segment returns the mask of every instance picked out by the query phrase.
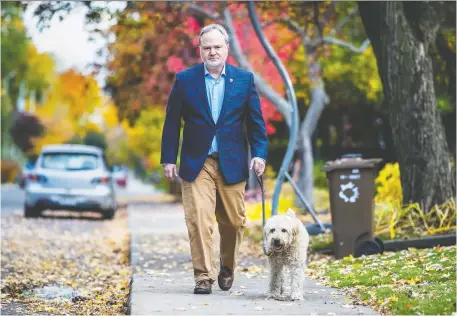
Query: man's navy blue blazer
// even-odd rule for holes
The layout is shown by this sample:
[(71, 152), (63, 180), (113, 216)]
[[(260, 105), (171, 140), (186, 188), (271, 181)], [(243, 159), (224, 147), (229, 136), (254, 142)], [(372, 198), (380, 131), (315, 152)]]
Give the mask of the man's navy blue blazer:
[(226, 72), (224, 98), (219, 118), (216, 124), (213, 120), (208, 102), (205, 81), (204, 64), (200, 63), (177, 74), (169, 96), (162, 136), (161, 159), (162, 164), (167, 163), (176, 164), (180, 139), (181, 119), (184, 121), (183, 138), (181, 149), (179, 175), (183, 179), (190, 182), (194, 181), (199, 174), (208, 155), (213, 137), (216, 136), (221, 170), (227, 184), (233, 184), (246, 180), (249, 175), (247, 156), (247, 144), (245, 134), (246, 133), (251, 149), (252, 157), (259, 157), (266, 160), (268, 143), (265, 125), (262, 115), (259, 98), (255, 87), (253, 74), (226, 63)]

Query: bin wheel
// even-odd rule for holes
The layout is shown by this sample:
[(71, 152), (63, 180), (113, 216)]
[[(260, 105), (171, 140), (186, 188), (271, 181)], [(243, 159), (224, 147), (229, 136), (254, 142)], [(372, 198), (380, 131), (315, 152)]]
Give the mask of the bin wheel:
[(359, 257), (363, 255), (369, 255), (382, 253), (382, 251), (383, 245), (376, 240), (370, 239), (371, 240), (366, 240), (357, 245), (356, 247), (354, 257)]
[(375, 242), (377, 242), (380, 247), (381, 251), (380, 250), (381, 255), (384, 251), (384, 244), (383, 242), (380, 238), (376, 237), (374, 238)]

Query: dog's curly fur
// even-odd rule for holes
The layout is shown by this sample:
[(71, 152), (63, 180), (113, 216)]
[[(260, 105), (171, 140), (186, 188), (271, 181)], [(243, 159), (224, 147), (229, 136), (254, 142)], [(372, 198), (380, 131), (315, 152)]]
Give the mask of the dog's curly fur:
[[(306, 229), (301, 222), (296, 216), (294, 211), (290, 209), (285, 214), (273, 216), (267, 222), (264, 228), (263, 237), (266, 254), (269, 258), (270, 272), (269, 297), (279, 300), (303, 300), (303, 285), (305, 276), (304, 271), (306, 266), (307, 254), (307, 250), (309, 242), (309, 235)], [(286, 281), (287, 271), (290, 276), (290, 280)], [(286, 292), (286, 287), (290, 287), (290, 293)]]

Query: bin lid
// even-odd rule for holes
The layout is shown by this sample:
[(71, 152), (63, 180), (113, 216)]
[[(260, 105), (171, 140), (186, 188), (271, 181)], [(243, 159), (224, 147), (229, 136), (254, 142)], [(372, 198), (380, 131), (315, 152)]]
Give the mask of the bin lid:
[(330, 172), (335, 170), (344, 169), (352, 169), (356, 168), (360, 169), (367, 168), (374, 168), (383, 160), (379, 158), (369, 159), (363, 159), (359, 157), (354, 158), (345, 158), (337, 159), (333, 161), (329, 161), (323, 166), (322, 170), (325, 172)]

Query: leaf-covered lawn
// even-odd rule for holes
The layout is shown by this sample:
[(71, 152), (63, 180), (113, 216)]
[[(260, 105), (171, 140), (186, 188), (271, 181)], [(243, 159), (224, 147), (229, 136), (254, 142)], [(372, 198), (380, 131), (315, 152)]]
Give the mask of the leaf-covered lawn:
[[(84, 218), (53, 218), (25, 219), (19, 214), (2, 218), (2, 247), (1, 270), (2, 274), (1, 287), (2, 311), (10, 307), (18, 314), (40, 313), (63, 314), (73, 315), (78, 314), (124, 314), (128, 297), (131, 272), (128, 260), (129, 246), (126, 211), (120, 210), (114, 220), (108, 221)], [(32, 291), (45, 287), (64, 290), (73, 294), (66, 296), (61, 294), (65, 291), (58, 291), (57, 294), (46, 299)]]
[(309, 276), (318, 279), (323, 283), (343, 290), (355, 300), (355, 304), (363, 304), (372, 306), (375, 310), (388, 314), (403, 314), (448, 315), (456, 311), (456, 246), (450, 247), (439, 247), (431, 249), (412, 249), (394, 253), (389, 252), (382, 255), (376, 255), (357, 258), (347, 257), (341, 260), (332, 261), (328, 258), (310, 263), (309, 268)]

